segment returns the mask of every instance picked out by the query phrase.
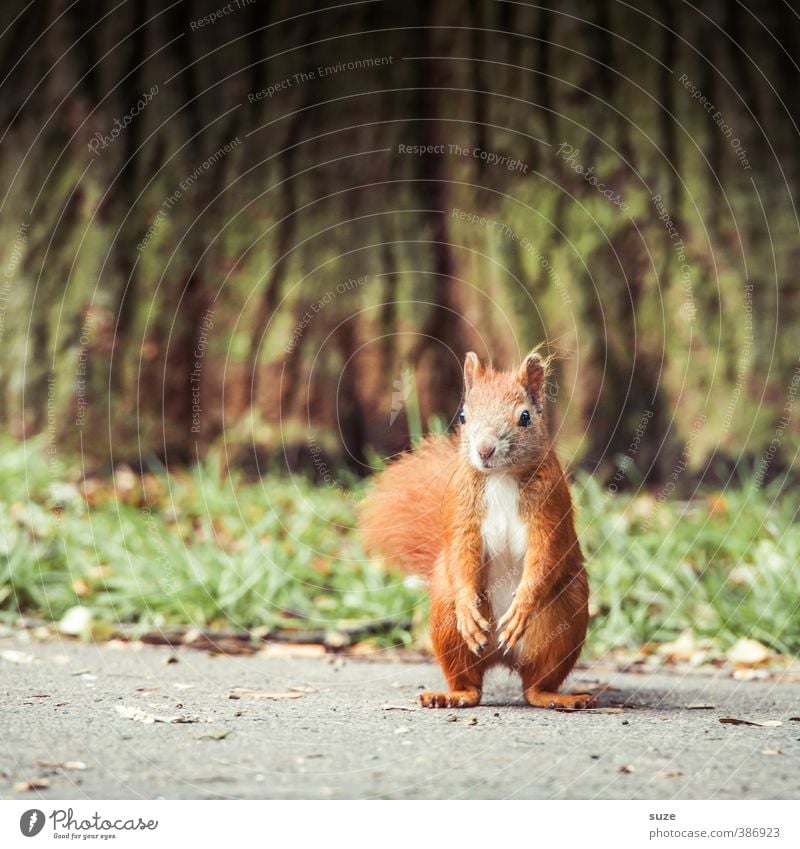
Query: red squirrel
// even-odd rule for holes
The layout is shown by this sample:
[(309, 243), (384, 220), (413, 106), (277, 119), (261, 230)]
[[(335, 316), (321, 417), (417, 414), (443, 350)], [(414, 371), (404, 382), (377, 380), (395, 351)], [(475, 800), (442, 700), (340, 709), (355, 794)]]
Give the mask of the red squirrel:
[(556, 456), (545, 420), (545, 386), (547, 365), (535, 350), (526, 357), (516, 372), (501, 372), (482, 365), (474, 352), (467, 353), (464, 368), (464, 402), (459, 414), (460, 436), (427, 437), (420, 447), (386, 467), (361, 511), (361, 530), (365, 548), (406, 569), (430, 577), (430, 624), (433, 649), (449, 686), (449, 692), (424, 692), (420, 696), (422, 706), (434, 708), (473, 707), (481, 701), (484, 673), (494, 665), (504, 665), (520, 673), (525, 701), (536, 707), (586, 708), (594, 704), (592, 695), (558, 694), (559, 687), (572, 669), (583, 647), (588, 621), (588, 583), (574, 522), (568, 482)]

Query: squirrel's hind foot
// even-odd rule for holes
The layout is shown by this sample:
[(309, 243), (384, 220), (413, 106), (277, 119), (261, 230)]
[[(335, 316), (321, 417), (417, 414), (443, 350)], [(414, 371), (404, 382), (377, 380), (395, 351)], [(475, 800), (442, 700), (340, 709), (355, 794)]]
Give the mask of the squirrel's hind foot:
[(529, 705), (536, 707), (555, 709), (579, 710), (593, 707), (597, 701), (592, 694), (561, 694), (539, 690), (532, 688), (525, 692), (525, 698)]
[(451, 708), (474, 707), (479, 704), (481, 696), (481, 691), (477, 690), (457, 690), (446, 693), (426, 691), (420, 694), (420, 702), (422, 707), (433, 708)]

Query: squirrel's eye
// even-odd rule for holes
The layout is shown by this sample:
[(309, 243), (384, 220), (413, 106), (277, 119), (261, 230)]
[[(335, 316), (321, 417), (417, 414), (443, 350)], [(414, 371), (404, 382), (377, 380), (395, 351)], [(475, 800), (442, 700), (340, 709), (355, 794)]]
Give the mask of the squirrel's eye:
[(465, 424), (466, 421), (465, 416), (463, 409), (459, 411), (459, 420), (461, 424)]
[(518, 424), (522, 427), (526, 427), (530, 424), (531, 420), (530, 414), (526, 409), (521, 413)]

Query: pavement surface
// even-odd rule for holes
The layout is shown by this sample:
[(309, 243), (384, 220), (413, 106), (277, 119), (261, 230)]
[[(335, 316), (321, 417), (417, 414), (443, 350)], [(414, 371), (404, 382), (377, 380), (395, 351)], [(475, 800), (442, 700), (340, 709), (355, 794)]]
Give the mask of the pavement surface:
[[(524, 706), (517, 681), (502, 671), (489, 680), (481, 707), (467, 710), (433, 710), (416, 707), (418, 691), (442, 685), (439, 670), (434, 663), (370, 661), (337, 656), (305, 657), (280, 655), (215, 656), (194, 650), (62, 642), (27, 642), (0, 640), (0, 796), (30, 799), (293, 798), (784, 798), (800, 798), (800, 720), (800, 684), (732, 680), (729, 674), (619, 673), (605, 666), (580, 667), (567, 684), (574, 691), (610, 684), (598, 701), (606, 711), (563, 713)], [(774, 726), (722, 724), (722, 717), (782, 723)]]

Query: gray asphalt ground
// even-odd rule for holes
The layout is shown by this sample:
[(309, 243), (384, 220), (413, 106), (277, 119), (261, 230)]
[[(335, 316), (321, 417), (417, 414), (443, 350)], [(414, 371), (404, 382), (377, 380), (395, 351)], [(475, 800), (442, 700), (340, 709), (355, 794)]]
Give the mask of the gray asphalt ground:
[[(723, 674), (621, 674), (605, 666), (583, 667), (572, 676), (568, 690), (610, 684), (599, 700), (600, 707), (623, 707), (622, 712), (562, 713), (524, 707), (517, 682), (501, 672), (488, 683), (484, 704), (472, 710), (424, 710), (415, 706), (419, 690), (442, 685), (439, 670), (433, 663), (379, 662), (337, 657), (212, 656), (198, 651), (87, 645), (75, 642), (24, 642), (0, 640), (0, 792), (4, 798), (102, 799), (173, 798), (798, 798), (800, 794), (800, 720), (800, 685), (765, 681), (738, 682)], [(131, 708), (147, 714), (203, 721), (150, 724), (130, 718)], [(780, 720), (778, 727), (721, 724), (719, 718), (728, 716), (757, 721)], [(273, 700), (234, 690), (300, 696)], [(22, 782), (49, 781), (42, 789), (21, 789)], [(686, 709), (699, 702), (714, 708)]]

